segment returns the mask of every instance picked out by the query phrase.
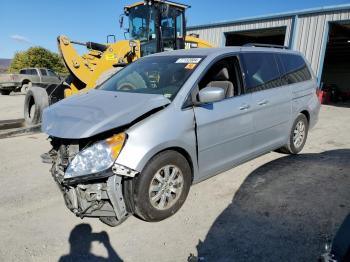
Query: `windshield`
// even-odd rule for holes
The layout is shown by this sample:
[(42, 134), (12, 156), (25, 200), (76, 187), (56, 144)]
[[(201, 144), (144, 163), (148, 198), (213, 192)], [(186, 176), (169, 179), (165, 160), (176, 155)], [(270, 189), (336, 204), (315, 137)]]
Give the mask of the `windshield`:
[(98, 89), (112, 91), (137, 93), (154, 94), (160, 94), (171, 100), (173, 100), (180, 89), (188, 78), (203, 59), (205, 57), (181, 56), (156, 56), (154, 57), (145, 57), (129, 65), (117, 73), (101, 85)]

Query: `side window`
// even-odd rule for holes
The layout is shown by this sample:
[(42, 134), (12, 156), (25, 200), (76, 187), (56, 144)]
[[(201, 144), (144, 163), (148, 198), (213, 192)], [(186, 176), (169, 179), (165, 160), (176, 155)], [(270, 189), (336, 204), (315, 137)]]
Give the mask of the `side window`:
[(50, 70), (47, 70), (49, 76), (52, 76), (57, 77), (56, 73), (49, 69)]
[(178, 38), (182, 38), (183, 36), (183, 26), (182, 28), (183, 22), (183, 18), (182, 13), (179, 13), (177, 17), (176, 18), (176, 31), (177, 31), (176, 33)]
[(36, 69), (28, 69), (31, 71), (29, 73), (32, 75), (37, 75), (37, 73)]
[(284, 66), (285, 72), (285, 77), (287, 81), (288, 84), (291, 84), (309, 80), (311, 79), (311, 74), (304, 60), (300, 55), (288, 54), (279, 54), (280, 58)]
[(257, 53), (250, 52), (248, 53), (242, 53), (242, 62), (243, 62), (247, 91), (252, 92), (277, 87), (281, 85), (280, 73), (275, 59), (275, 55), (271, 53), (265, 53), (261, 52)]
[(41, 74), (42, 76), (46, 76), (47, 74), (46, 70), (44, 69), (40, 69)]
[(202, 78), (199, 83), (197, 92), (202, 89), (206, 87), (219, 87), (224, 89), (226, 98), (237, 96), (241, 94), (242, 86), (242, 81), (240, 68), (239, 64), (239, 60), (237, 56), (230, 56), (232, 57), (227, 57), (218, 61), (212, 65)]
[(19, 71), (19, 74), (26, 74), (26, 70), (24, 69), (23, 69)]

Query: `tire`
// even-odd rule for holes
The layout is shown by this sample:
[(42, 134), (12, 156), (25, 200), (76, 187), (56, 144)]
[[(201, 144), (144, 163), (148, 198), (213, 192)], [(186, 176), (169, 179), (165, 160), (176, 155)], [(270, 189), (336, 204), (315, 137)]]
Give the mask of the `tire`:
[(11, 90), (0, 90), (0, 94), (3, 95), (9, 95), (11, 92)]
[(32, 87), (32, 83), (30, 82), (27, 83), (22, 85), (21, 89), (21, 93), (26, 94), (31, 87)]
[[(191, 169), (189, 164), (185, 157), (176, 151), (168, 150), (160, 153), (153, 157), (145, 167), (143, 171), (133, 181), (134, 185), (134, 197), (135, 215), (148, 222), (156, 222), (170, 217), (178, 211), (186, 200), (191, 184)], [(162, 177), (164, 184), (163, 188), (158, 178)], [(159, 187), (159, 191), (152, 191), (150, 187), (154, 188)], [(158, 199), (152, 202), (151, 198)], [(168, 172), (169, 176), (166, 176), (166, 169)], [(166, 181), (165, 177), (168, 177), (168, 181)], [(162, 192), (161, 188), (165, 189)]]
[(29, 125), (35, 125), (40, 123), (41, 121), (42, 113), (43, 109), (47, 107), (49, 103), (48, 96), (46, 90), (40, 87), (34, 86), (33, 87), (29, 89), (25, 97), (24, 106), (24, 114), (25, 122)]
[[(298, 154), (303, 148), (306, 142), (308, 133), (309, 125), (308, 121), (305, 115), (300, 113), (295, 120), (292, 126), (289, 136), (288, 144), (281, 148), (275, 151), (282, 153), (289, 154)], [(295, 137), (297, 139), (294, 134), (299, 131), (300, 131), (298, 143), (294, 142)], [(303, 127), (303, 131), (301, 131), (302, 129), (302, 125)], [(301, 139), (301, 135), (302, 133), (302, 137)]]

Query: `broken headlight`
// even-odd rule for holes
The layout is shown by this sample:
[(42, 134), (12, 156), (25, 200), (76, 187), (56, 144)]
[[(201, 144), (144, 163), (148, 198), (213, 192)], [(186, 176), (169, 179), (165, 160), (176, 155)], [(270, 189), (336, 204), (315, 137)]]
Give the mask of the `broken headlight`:
[(125, 133), (120, 133), (109, 138), (105, 140), (100, 141), (85, 149), (76, 154), (72, 161), (70, 163), (65, 173), (64, 178), (67, 179), (86, 175), (93, 174), (103, 171), (111, 167), (118, 156), (124, 144), (126, 137)]

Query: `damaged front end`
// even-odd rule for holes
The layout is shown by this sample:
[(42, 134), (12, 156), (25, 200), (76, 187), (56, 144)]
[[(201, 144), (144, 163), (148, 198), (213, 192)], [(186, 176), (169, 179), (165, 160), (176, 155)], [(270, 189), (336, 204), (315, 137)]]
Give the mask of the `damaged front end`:
[[(50, 172), (57, 183), (63, 195), (67, 208), (71, 210), (75, 215), (81, 218), (88, 217), (98, 217), (103, 222), (111, 226), (116, 226), (125, 220), (132, 211), (128, 189), (131, 185), (131, 180), (127, 177), (134, 177), (138, 172), (117, 164), (115, 162), (127, 138), (124, 132), (106, 139), (93, 143), (84, 144), (81, 140), (65, 140), (53, 138), (51, 142), (53, 148), (50, 152), (53, 164)], [(129, 198), (126, 201), (125, 197)]]

